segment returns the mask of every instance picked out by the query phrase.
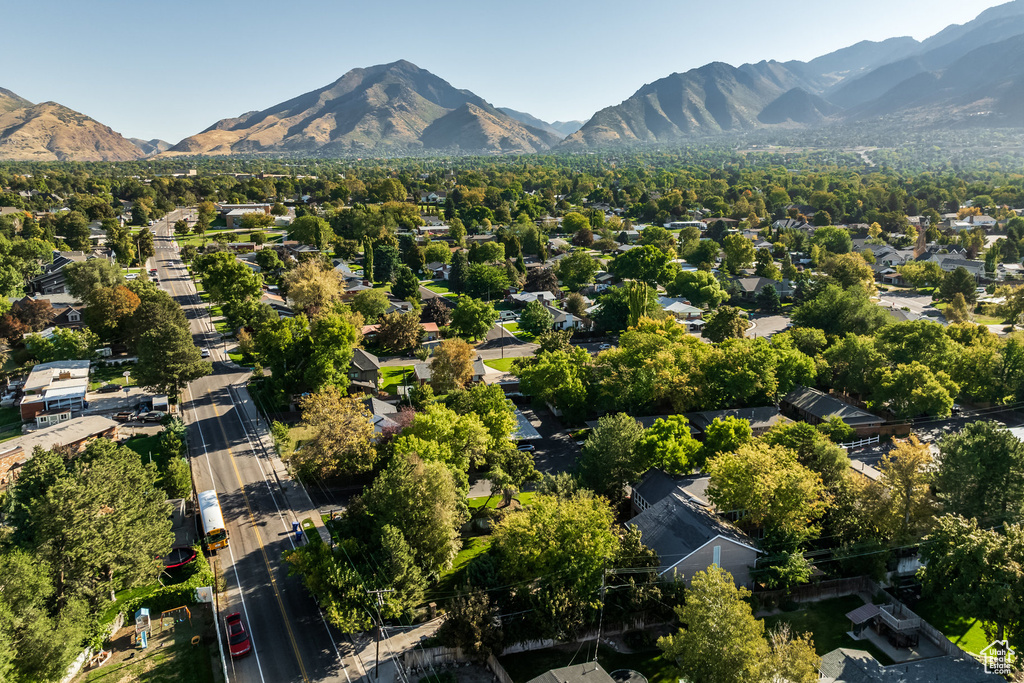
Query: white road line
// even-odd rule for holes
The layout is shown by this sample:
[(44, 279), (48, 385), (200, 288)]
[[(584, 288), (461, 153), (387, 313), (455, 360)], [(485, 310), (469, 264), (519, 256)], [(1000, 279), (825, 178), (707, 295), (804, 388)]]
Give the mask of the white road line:
[[(259, 454), (249, 437), (249, 433), (241, 414), (241, 408), (235, 399), (229, 384), (228, 389), (228, 396), (231, 401), (250, 448), (255, 458), (268, 491), (280, 518), (287, 537), (293, 549), (295, 545), (291, 531), (278, 504), (268, 477), (260, 462)], [(348, 681), (352, 681), (347, 674), (346, 666), (324, 616), (318, 605), (317, 610), (330, 640), (336, 656)], [(256, 438), (259, 438), (257, 433)]]
[[(217, 489), (209, 454), (198, 417), (195, 403), (190, 385), (188, 389), (190, 401), (192, 405), (193, 418), (199, 432), (204, 453), (206, 457), (211, 480), (213, 482), (215, 493)], [(238, 590), (238, 595), (242, 605), (243, 612), (245, 612), (246, 623), (251, 624), (244, 598), (244, 593), (238, 573), (237, 566), (230, 543), (229, 542), (228, 548), (231, 559), (232, 569), (235, 575), (236, 583)], [(261, 682), (265, 683), (263, 672), (254, 638), (250, 627), (249, 635), (252, 651), (255, 657)], [(225, 677), (227, 680), (226, 671), (225, 669)]]

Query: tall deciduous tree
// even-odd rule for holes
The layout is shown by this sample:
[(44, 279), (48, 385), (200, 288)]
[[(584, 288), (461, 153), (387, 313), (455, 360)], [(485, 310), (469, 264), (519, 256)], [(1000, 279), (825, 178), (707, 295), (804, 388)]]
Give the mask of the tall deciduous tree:
[(312, 259), (301, 263), (283, 277), (289, 298), (294, 302), (298, 310), (305, 312), (311, 317), (315, 317), (321, 311), (340, 299), (344, 289), (343, 283), (339, 273), (320, 260)]
[(668, 296), (686, 298), (693, 306), (702, 307), (706, 305), (712, 309), (729, 299), (728, 293), (722, 288), (721, 284), (713, 274), (705, 271), (681, 271), (667, 287)]
[(761, 527), (797, 538), (813, 535), (818, 531), (813, 522), (823, 514), (827, 505), (827, 496), (819, 476), (799, 463), (795, 451), (782, 447), (755, 442), (740, 447), (736, 452), (720, 454), (708, 462), (707, 469), (711, 476), (707, 497), (722, 511), (741, 511), (740, 524), (750, 527)]
[(471, 380), (473, 372), (473, 348), (467, 343), (458, 339), (448, 339), (441, 342), (435, 349), (430, 363), (431, 373), (431, 383), (435, 390), (441, 393), (445, 393), (462, 388)]
[(367, 511), (379, 526), (390, 525), (400, 531), (413, 551), (417, 563), (428, 574), (435, 574), (449, 567), (459, 550), (458, 530), (463, 520), (461, 495), (449, 469), (444, 463), (427, 461), (412, 454), (395, 456), (366, 492), (364, 499)]
[(371, 324), (376, 323), (381, 316), (385, 314), (390, 304), (389, 299), (386, 293), (383, 289), (366, 289), (359, 292), (352, 298), (351, 305), (352, 309), (361, 314), (367, 324)]
[(1001, 424), (993, 421), (979, 421), (967, 424), (962, 430), (945, 436), (939, 444), (938, 468), (935, 474), (934, 484), (946, 512), (969, 518), (976, 518), (986, 524), (1016, 519), (1024, 510), (1024, 446), (1018, 438)]
[(672, 415), (666, 418), (660, 418), (644, 431), (636, 446), (636, 453), (643, 468), (657, 467), (673, 475), (685, 475), (700, 467), (703, 461), (701, 443), (692, 437), (688, 420), (683, 415)]
[(202, 359), (199, 349), (195, 345), (188, 330), (170, 322), (166, 322), (158, 327), (149, 330), (142, 335), (137, 352), (138, 360), (132, 376), (140, 385), (152, 388), (173, 397), (177, 397), (181, 391), (189, 382), (212, 373), (212, 364)]
[(413, 311), (403, 313), (394, 312), (383, 316), (379, 319), (376, 339), (378, 344), (388, 351), (395, 354), (408, 352), (419, 347), (425, 335), (425, 331), (419, 320), (419, 315)]
[(702, 336), (715, 342), (722, 342), (728, 339), (737, 338), (743, 338), (749, 323), (740, 309), (732, 306), (724, 306), (717, 309), (715, 313), (708, 319), (702, 331)]
[(392, 288), (392, 294), (400, 299), (417, 304), (420, 302), (419, 282), (412, 269), (407, 266), (400, 266), (397, 272), (394, 284)]
[(462, 296), (459, 301), (451, 316), (451, 327), (460, 335), (476, 340), (487, 333), (494, 325), (499, 315), (492, 304), (470, 297)]
[(620, 502), (624, 495), (624, 486), (629, 483), (635, 483), (649, 466), (646, 460), (637, 450), (645, 431), (636, 419), (623, 412), (610, 415), (602, 416), (584, 445), (582, 455), (578, 463), (578, 471), (582, 483), (596, 493), (614, 502)]
[(658, 644), (665, 657), (674, 663), (677, 673), (682, 679), (707, 683), (734, 683), (738, 681), (770, 681), (783, 680), (795, 683), (812, 683), (818, 679), (818, 658), (809, 637), (805, 635), (794, 638), (783, 632), (773, 634), (771, 645), (765, 638), (764, 622), (754, 617), (746, 598), (751, 594), (747, 589), (736, 587), (732, 575), (719, 567), (714, 566), (696, 573), (686, 594), (685, 606), (676, 609), (679, 620), (684, 626), (674, 634), (660, 638)]
[(313, 245), (324, 254), (331, 244), (335, 241), (336, 237), (329, 223), (319, 216), (307, 215), (295, 219), (289, 229), (289, 239), (296, 240), (303, 244)]
[(316, 393), (308, 396), (301, 401), (303, 425), (310, 431), (311, 435), (293, 457), (301, 472), (319, 477), (348, 476), (368, 472), (377, 462), (377, 452), (373, 445), (374, 431), (370, 413), (360, 399), (343, 396), (336, 387), (329, 386)]
[(97, 289), (104, 288), (109, 288), (124, 284), (124, 278), (120, 269), (115, 263), (104, 258), (98, 258), (69, 264), (63, 269), (69, 293), (80, 301), (87, 302), (92, 292)]

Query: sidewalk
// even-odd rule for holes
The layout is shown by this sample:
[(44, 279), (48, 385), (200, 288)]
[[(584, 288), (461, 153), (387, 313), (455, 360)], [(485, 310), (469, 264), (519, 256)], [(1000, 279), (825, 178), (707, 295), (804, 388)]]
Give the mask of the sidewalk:
[[(385, 627), (384, 632), (386, 637), (380, 642), (380, 664), (379, 675), (375, 670), (377, 646), (371, 633), (354, 636), (354, 647), (365, 672), (368, 681), (384, 683), (404, 683), (410, 679), (402, 661), (402, 656), (405, 652), (418, 647), (422, 641), (434, 635), (443, 621), (440, 617), (414, 627)], [(403, 667), (399, 673), (398, 666)]]

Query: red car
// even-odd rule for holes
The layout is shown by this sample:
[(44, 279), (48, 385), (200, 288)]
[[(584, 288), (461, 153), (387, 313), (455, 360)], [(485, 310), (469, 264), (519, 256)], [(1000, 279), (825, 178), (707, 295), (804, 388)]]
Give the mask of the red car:
[(249, 653), (251, 649), (250, 639), (242, 623), (241, 614), (237, 612), (227, 615), (225, 620), (230, 653), (231, 657), (240, 657)]

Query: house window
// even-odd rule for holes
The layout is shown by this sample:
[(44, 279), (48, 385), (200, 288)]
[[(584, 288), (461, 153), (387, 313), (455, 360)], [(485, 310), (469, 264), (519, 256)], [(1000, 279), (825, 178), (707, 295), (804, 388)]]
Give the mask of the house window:
[(721, 567), (721, 546), (717, 545), (713, 547), (713, 564), (717, 566)]

